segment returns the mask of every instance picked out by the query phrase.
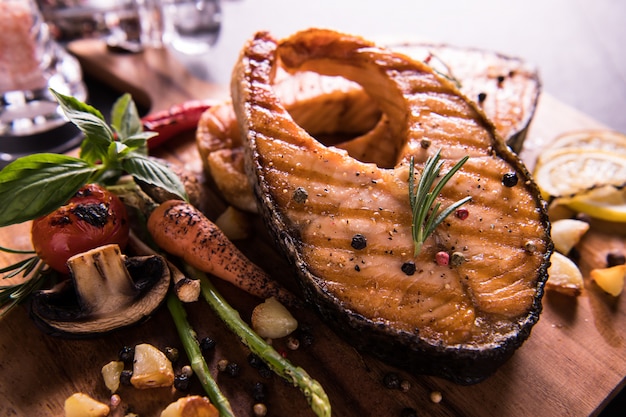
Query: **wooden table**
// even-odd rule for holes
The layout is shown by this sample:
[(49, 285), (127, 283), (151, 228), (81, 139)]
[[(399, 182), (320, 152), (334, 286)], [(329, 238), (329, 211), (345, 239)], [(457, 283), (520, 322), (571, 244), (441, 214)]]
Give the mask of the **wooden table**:
[[(315, 336), (312, 346), (294, 351), (286, 350), (283, 340), (276, 342), (276, 347), (287, 352), (289, 359), (304, 368), (326, 388), (336, 416), (399, 416), (403, 408), (412, 407), (422, 416), (528, 416), (532, 415), (571, 416), (597, 415), (626, 382), (626, 296), (613, 299), (604, 294), (586, 278), (587, 289), (577, 299), (549, 292), (544, 299), (544, 311), (530, 338), (496, 374), (484, 382), (473, 386), (460, 386), (435, 378), (411, 375), (383, 364), (364, 353), (358, 353), (309, 311), (297, 312), (298, 321)], [(100, 367), (114, 359), (122, 346), (148, 342), (162, 348), (168, 346), (181, 347), (167, 309), (162, 309), (147, 323), (100, 338), (88, 340), (64, 340), (43, 335), (31, 322), (25, 309), (17, 309), (0, 323), (0, 415), (62, 415), (63, 401), (74, 392), (83, 391), (103, 401), (110, 397), (100, 375)], [(118, 89), (134, 92), (138, 100), (154, 110), (191, 98), (222, 97), (227, 91), (222, 87), (201, 83), (191, 77), (164, 50), (149, 51), (141, 55), (111, 55), (95, 44), (79, 44), (70, 49), (80, 57), (86, 71)], [(267, 383), (269, 415), (284, 416), (312, 415), (300, 393), (277, 378), (266, 379), (246, 364), (248, 352), (227, 330), (203, 302), (189, 306), (190, 321), (196, 326), (199, 337), (209, 335), (218, 341), (216, 351), (208, 356), (211, 370), (217, 375), (217, 361), (224, 357), (242, 364), (242, 374), (235, 379), (220, 373), (216, 379), (240, 415), (250, 415), (251, 400), (250, 387), (256, 381)], [(543, 94), (522, 156), (530, 165), (543, 144), (560, 132), (579, 128), (600, 126), (595, 120)], [(602, 262), (603, 251), (610, 247), (624, 250), (623, 232), (597, 225), (581, 245), (582, 269), (586, 277), (590, 268)], [(285, 262), (277, 256), (264, 237), (264, 231), (259, 226), (255, 238), (239, 243), (243, 251), (277, 278), (293, 288)], [(125, 386), (120, 393), (124, 403), (141, 416), (153, 416), (178, 395), (168, 389), (139, 391)], [(183, 164), (200, 173), (201, 166), (192, 136), (181, 138), (158, 149), (157, 155)], [(0, 229), (0, 245), (21, 248), (29, 248), (28, 224)], [(215, 283), (246, 320), (255, 301), (227, 285)], [(394, 372), (411, 384), (407, 392), (385, 388), (381, 382), (388, 372)], [(216, 195), (210, 214), (215, 217), (224, 206)], [(443, 394), (441, 403), (431, 402), (430, 395), (434, 390)], [(14, 258), (0, 253), (0, 265), (5, 265)], [(191, 391), (202, 392), (195, 383)]]

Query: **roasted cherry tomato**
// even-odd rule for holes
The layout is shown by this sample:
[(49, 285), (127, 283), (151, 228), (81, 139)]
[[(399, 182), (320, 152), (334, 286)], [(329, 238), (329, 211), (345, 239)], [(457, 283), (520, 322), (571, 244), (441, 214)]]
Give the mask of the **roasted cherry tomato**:
[(116, 243), (123, 249), (127, 244), (129, 233), (129, 223), (126, 208), (118, 197), (99, 185), (89, 184), (84, 186), (69, 200), (67, 204), (47, 215), (34, 220), (32, 224), (31, 237), (33, 246), (38, 256), (53, 269), (63, 273), (69, 273), (66, 262), (72, 256), (103, 245)]

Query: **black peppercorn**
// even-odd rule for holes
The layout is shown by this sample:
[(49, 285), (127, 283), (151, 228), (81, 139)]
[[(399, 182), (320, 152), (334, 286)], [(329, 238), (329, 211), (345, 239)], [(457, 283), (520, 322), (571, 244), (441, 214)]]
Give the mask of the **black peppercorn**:
[(299, 187), (294, 190), (292, 197), (292, 198), (296, 203), (301, 204), (305, 203), (308, 198), (308, 193), (304, 188), (300, 187)]
[(255, 402), (265, 402), (266, 396), (266, 389), (265, 385), (261, 382), (255, 382), (252, 388), (252, 398), (253, 398)]
[(416, 269), (415, 263), (412, 261), (408, 261), (404, 263), (403, 263), (401, 267), (402, 272), (409, 276), (413, 275), (415, 273)]
[(306, 328), (302, 328), (301, 330), (300, 328), (298, 339), (299, 337), (301, 347), (308, 347), (312, 345), (314, 341), (314, 336), (310, 329)]
[(186, 391), (189, 389), (190, 381), (190, 377), (186, 374), (183, 373), (176, 375), (174, 381), (174, 388), (180, 391)]
[(120, 375), (120, 382), (122, 385), (129, 386), (131, 385), (131, 378), (133, 375), (133, 371), (131, 370), (123, 370)]
[(626, 263), (626, 257), (623, 255), (625, 254), (612, 252), (607, 254), (606, 259), (608, 268), (609, 267), (614, 267), (612, 266), (622, 265)]
[(120, 349), (120, 350), (118, 354), (119, 359), (126, 364), (130, 364), (133, 362), (134, 358), (134, 347), (129, 346), (125, 346)]
[(166, 356), (172, 363), (177, 362), (179, 358), (179, 354), (178, 349), (171, 347), (167, 347), (163, 350)]
[(478, 94), (478, 103), (482, 103), (486, 100), (487, 94), (483, 92), (482, 92)]
[(261, 377), (266, 379), (270, 379), (272, 377), (273, 373), (273, 372), (266, 364), (265, 366), (258, 369), (258, 372)]
[(235, 362), (230, 362), (226, 365), (225, 372), (226, 374), (232, 377), (237, 377), (240, 373), (240, 366)]
[(216, 345), (216, 344), (215, 340), (207, 336), (203, 338), (200, 342), (200, 347), (201, 351), (206, 352), (207, 352), (214, 349)]
[(260, 358), (259, 356), (253, 353), (250, 353), (247, 358), (249, 365), (256, 369), (260, 368), (264, 363)]
[(365, 237), (361, 234), (355, 234), (352, 239), (351, 245), (354, 249), (359, 250), (364, 249), (367, 245), (367, 241)]
[(389, 389), (399, 389), (400, 387), (401, 382), (399, 377), (398, 374), (397, 374), (393, 372), (389, 372), (384, 376), (383, 381), (384, 386)]
[(250, 366), (258, 370), (259, 374), (264, 378), (271, 378), (272, 372), (269, 368), (266, 363), (261, 360), (260, 357), (253, 353), (250, 353), (247, 358), (247, 360)]
[(514, 172), (511, 172), (504, 174), (502, 178), (502, 184), (506, 187), (514, 187), (518, 182), (518, 177), (516, 173)]

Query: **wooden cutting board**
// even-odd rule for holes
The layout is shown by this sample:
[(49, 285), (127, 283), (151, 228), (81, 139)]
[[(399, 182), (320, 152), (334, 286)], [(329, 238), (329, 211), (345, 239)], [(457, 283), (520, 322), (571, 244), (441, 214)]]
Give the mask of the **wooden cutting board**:
[[(612, 298), (602, 293), (588, 278), (590, 268), (603, 265), (607, 250), (624, 250), (626, 233), (613, 225), (595, 224), (580, 246), (581, 264), (587, 289), (577, 299), (549, 292), (544, 299), (544, 310), (529, 339), (497, 373), (484, 382), (471, 386), (459, 386), (437, 378), (412, 375), (384, 364), (364, 353), (359, 353), (332, 331), (311, 311), (303, 311), (296, 314), (302, 329), (314, 337), (312, 344), (294, 351), (287, 349), (284, 341), (276, 341), (275, 346), (295, 364), (303, 367), (324, 386), (330, 398), (334, 416), (400, 416), (404, 408), (414, 408), (420, 416), (582, 416), (596, 415), (626, 382), (626, 297)], [(80, 390), (104, 402), (111, 397), (100, 376), (101, 366), (114, 359), (122, 346), (148, 342), (162, 348), (169, 346), (182, 349), (168, 310), (162, 308), (151, 320), (141, 325), (91, 340), (69, 340), (50, 337), (39, 331), (31, 321), (25, 308), (18, 308), (0, 322), (0, 415), (39, 416), (62, 416), (64, 399)], [(70, 45), (70, 50), (78, 56), (86, 73), (101, 80), (120, 92), (131, 92), (138, 103), (155, 111), (189, 99), (227, 96), (226, 86), (212, 86), (194, 78), (164, 50), (150, 50), (140, 54), (113, 54), (97, 41), (81, 41)], [(248, 351), (225, 327), (202, 301), (188, 306), (189, 318), (201, 338), (208, 335), (217, 341), (216, 350), (206, 356), (212, 371), (239, 416), (252, 415), (252, 384), (263, 381), (267, 388), (267, 403), (270, 416), (313, 416), (300, 392), (276, 377), (266, 378), (247, 363)], [(601, 125), (545, 94), (541, 98), (522, 156), (530, 167), (543, 145), (560, 132)], [(138, 390), (124, 386), (120, 391), (124, 411), (136, 413), (142, 417), (157, 416), (163, 408), (181, 394), (169, 389)], [(256, 238), (237, 243), (248, 256), (293, 289), (286, 264), (267, 243), (264, 232), (258, 224)], [(200, 174), (201, 168), (192, 134), (158, 148), (156, 155), (180, 162)], [(257, 301), (226, 284), (216, 281), (218, 288), (246, 321)], [(0, 245), (15, 248), (30, 248), (28, 223), (0, 229)], [(241, 375), (231, 377), (217, 371), (217, 362), (224, 358), (241, 364)], [(410, 384), (406, 391), (384, 388), (383, 378), (392, 371)], [(225, 206), (217, 195), (213, 195), (208, 216), (216, 216)], [(0, 267), (14, 262), (16, 258), (0, 252)], [(430, 396), (436, 390), (443, 395), (440, 403), (431, 402)], [(190, 392), (203, 394), (198, 384), (193, 383)], [(178, 369), (186, 363), (184, 358), (174, 365)]]

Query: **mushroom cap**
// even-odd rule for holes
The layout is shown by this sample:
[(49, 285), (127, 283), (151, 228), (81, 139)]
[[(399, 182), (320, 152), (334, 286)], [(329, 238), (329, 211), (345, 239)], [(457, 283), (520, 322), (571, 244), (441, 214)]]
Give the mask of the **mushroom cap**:
[[(118, 256), (121, 264), (117, 268), (120, 275), (113, 279), (83, 271), (77, 273), (72, 269), (71, 279), (63, 281), (52, 288), (38, 291), (31, 297), (30, 314), (35, 323), (47, 334), (72, 338), (90, 337), (106, 333), (144, 321), (163, 303), (170, 285), (170, 271), (164, 258), (159, 255), (128, 257), (121, 254), (117, 245), (107, 245), (86, 253), (97, 253), (93, 259), (97, 259), (102, 250), (108, 251), (113, 257)], [(94, 270), (102, 268), (95, 266)]]

